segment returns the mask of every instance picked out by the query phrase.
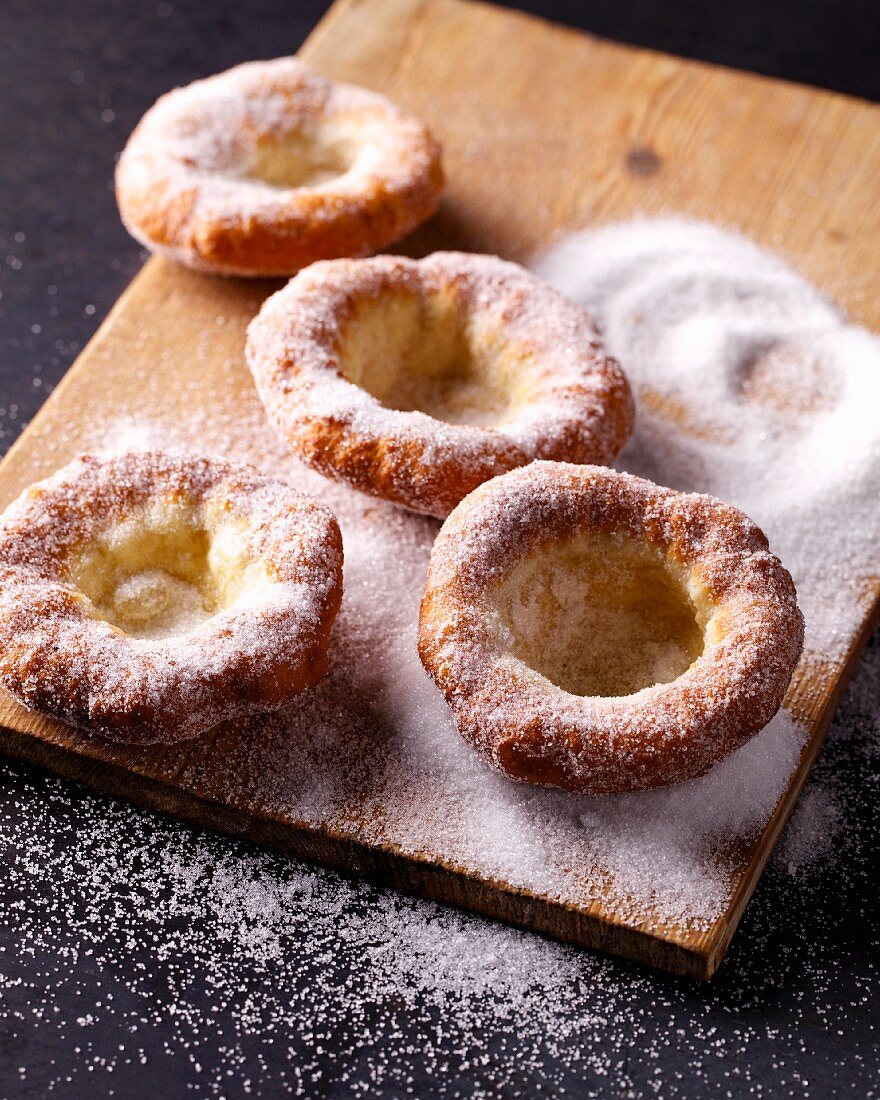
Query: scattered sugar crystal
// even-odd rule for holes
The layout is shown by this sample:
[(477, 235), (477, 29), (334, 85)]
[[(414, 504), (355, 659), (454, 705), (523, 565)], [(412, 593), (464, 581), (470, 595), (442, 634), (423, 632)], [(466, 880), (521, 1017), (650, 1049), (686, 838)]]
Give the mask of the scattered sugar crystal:
[(800, 875), (817, 863), (821, 863), (832, 853), (843, 828), (840, 805), (831, 785), (817, 783), (810, 787), (801, 797), (790, 819), (784, 836), (773, 856), (789, 874)]
[[(243, 1095), (247, 1079), (255, 1096), (382, 1095), (421, 1095), (489, 1097), (501, 1095), (664, 1096), (763, 1094), (800, 1100), (839, 1078), (860, 1095), (872, 1096), (875, 1065), (868, 1049), (835, 1038), (861, 1035), (877, 991), (877, 973), (860, 944), (875, 941), (869, 914), (858, 911), (858, 895), (873, 885), (870, 857), (859, 853), (860, 804), (878, 784), (876, 694), (880, 676), (880, 645), (874, 644), (847, 697), (803, 806), (832, 779), (840, 826), (834, 834), (835, 863), (856, 880), (827, 885), (828, 866), (810, 857), (790, 873), (786, 835), (714, 985), (700, 988), (476, 917), (356, 882), (128, 807), (70, 784), (6, 766), (0, 785), (0, 843), (10, 853), (0, 911), (7, 949), (0, 954), (0, 1022), (6, 1042), (52, 1051), (53, 1059), (28, 1057), (29, 1095), (69, 1095), (72, 1081), (96, 1095), (136, 1095), (171, 1072), (197, 1095), (231, 1097)], [(829, 1036), (821, 1071), (815, 1053), (818, 1033)], [(828, 927), (838, 910), (850, 914), (845, 925)]]

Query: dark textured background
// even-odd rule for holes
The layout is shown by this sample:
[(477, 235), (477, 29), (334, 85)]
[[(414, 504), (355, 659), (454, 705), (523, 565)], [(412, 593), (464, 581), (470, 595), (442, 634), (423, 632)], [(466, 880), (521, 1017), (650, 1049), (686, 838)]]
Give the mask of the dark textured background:
[[(80, 350), (142, 262), (143, 255), (119, 225), (111, 188), (114, 158), (143, 111), (166, 89), (247, 59), (271, 57), (297, 47), (327, 6), (315, 0), (172, 0), (71, 0), (63, 3), (3, 0), (0, 11), (0, 447), (8, 447)], [(727, 962), (711, 990), (700, 990), (613, 963), (628, 1014), (685, 1035), (696, 1017), (716, 1016), (721, 1039), (749, 1035), (748, 1043), (727, 1042), (725, 1057), (702, 1063), (699, 1045), (678, 1043), (633, 1045), (627, 1057), (626, 1087), (562, 1061), (555, 1066), (552, 1028), (546, 1037), (546, 1076), (518, 1069), (516, 1049), (506, 1049), (493, 1084), (454, 1060), (442, 1081), (415, 1073), (409, 1096), (456, 1087), (460, 1095), (491, 1095), (503, 1079), (503, 1095), (531, 1095), (553, 1077), (553, 1091), (574, 1095), (872, 1095), (878, 1064), (871, 1001), (876, 1009), (878, 984), (876, 876), (872, 798), (876, 797), (877, 684), (880, 649), (875, 641), (823, 756), (820, 771), (833, 786), (845, 823), (836, 860), (807, 888), (773, 868), (762, 882)], [(287, 1094), (291, 1054), (279, 1046), (269, 1059), (211, 1084), (173, 1047), (169, 1022), (154, 1021), (147, 1064), (102, 1073), (100, 1051), (125, 1048), (113, 1018), (92, 1028), (90, 1064), (62, 1026), (103, 995), (101, 968), (63, 943), (63, 921), (57, 947), (36, 949), (16, 917), (35, 899), (11, 894), (10, 879), (22, 880), (21, 855), (6, 843), (9, 873), (0, 887), (0, 974), (5, 980), (0, 1008), (0, 1097), (109, 1095), (128, 1097)], [(880, 5), (874, 0), (746, 0), (720, 5), (698, 0), (591, 0), (516, 5), (612, 38), (826, 87), (880, 100)], [(0, 808), (10, 829), (22, 815), (36, 819), (50, 804), (76, 805), (77, 789), (13, 764), (0, 777)], [(363, 1076), (344, 1081), (344, 1059), (331, 1042), (316, 1056), (325, 1073), (307, 1087), (306, 1095), (354, 1096)], [(403, 1036), (384, 1038), (381, 1056), (393, 1062), (411, 1039), (405, 1027)], [(73, 843), (78, 825), (55, 815), (56, 844)], [(660, 1019), (655, 1006), (672, 997), (676, 1012)], [(231, 841), (208, 839), (224, 857), (236, 850)], [(405, 1094), (400, 1082), (385, 1086), (387, 1095)], [(200, 1058), (211, 1064), (210, 1036)], [(138, 966), (136, 950), (121, 968)]]

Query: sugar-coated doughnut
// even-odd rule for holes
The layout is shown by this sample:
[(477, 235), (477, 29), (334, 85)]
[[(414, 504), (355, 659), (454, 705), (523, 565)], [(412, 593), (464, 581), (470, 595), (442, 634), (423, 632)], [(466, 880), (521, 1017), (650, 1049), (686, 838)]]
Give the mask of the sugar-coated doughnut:
[(24, 492), (0, 517), (0, 682), (16, 699), (36, 711), (132, 745), (187, 739), (252, 708), (277, 707), (320, 679), (327, 669), (330, 631), (342, 597), (342, 544), (337, 522), (327, 507), (251, 468), (206, 459), (153, 452), (102, 458), (84, 456)]
[(270, 419), (295, 452), (318, 471), (418, 512), (443, 517), (473, 489), (487, 479), (539, 458), (606, 464), (616, 456), (633, 428), (633, 401), (620, 366), (608, 355), (588, 314), (521, 267), (492, 256), (439, 251), (419, 261), (391, 255), (318, 263), (303, 271), (267, 301), (248, 329), (247, 359)]
[(539, 462), (483, 484), (453, 511), (434, 544), (420, 618), (419, 650), (423, 664), (445, 696), (461, 733), (499, 769), (517, 780), (592, 793), (630, 791), (679, 782), (702, 774), (765, 726), (781, 704), (801, 652), (804, 626), (791, 577), (769, 550), (764, 533), (737, 509), (708, 496), (683, 494), (608, 468)]
[(375, 92), (322, 78), (293, 57), (245, 64), (161, 96), (137, 126), (119, 160), (116, 176), (117, 198), (124, 225), (146, 247), (201, 271), (233, 275), (288, 275), (318, 259), (364, 255), (392, 244), (435, 212), (444, 182), (439, 147), (422, 123)]

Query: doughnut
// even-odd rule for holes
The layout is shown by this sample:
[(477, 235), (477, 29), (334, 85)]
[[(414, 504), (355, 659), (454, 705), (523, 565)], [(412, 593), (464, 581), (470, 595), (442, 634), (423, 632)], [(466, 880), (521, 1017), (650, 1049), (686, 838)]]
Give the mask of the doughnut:
[(193, 738), (221, 722), (258, 708), (275, 708), (318, 681), (327, 669), (330, 631), (342, 597), (342, 546), (338, 524), (329, 510), (303, 494), (248, 467), (200, 458), (151, 452), (103, 458), (86, 455), (28, 489), (0, 516), (0, 683), (18, 701), (37, 712), (133, 746)]
[(632, 431), (634, 414), (630, 390), (618, 363), (606, 353), (590, 316), (520, 266), (492, 256), (440, 251), (420, 260), (391, 256), (321, 262), (299, 273), (286, 287), (268, 299), (248, 328), (247, 357), (259, 394), (274, 425), (298, 457), (322, 473), (414, 511), (443, 518), (472, 490), (488, 479), (539, 458), (598, 463), (611, 462)]
[(541, 461), (485, 483), (462, 501), (442, 526), (432, 552), (420, 616), (418, 648), (423, 665), (445, 697), (461, 734), (499, 770), (516, 780), (586, 793), (626, 792), (673, 784), (701, 775), (764, 727), (780, 706), (803, 647), (803, 621), (791, 576), (770, 552), (763, 532), (738, 509), (708, 496), (684, 494), (608, 468)]
[(131, 234), (147, 248), (196, 269), (217, 274), (252, 276), (288, 275), (319, 259), (364, 255), (390, 245), (432, 215), (438, 207), (443, 184), (439, 147), (424, 126), (381, 95), (355, 86), (333, 82), (314, 73), (293, 57), (248, 63), (166, 94), (148, 111), (131, 136), (117, 165), (116, 192), (122, 220)]

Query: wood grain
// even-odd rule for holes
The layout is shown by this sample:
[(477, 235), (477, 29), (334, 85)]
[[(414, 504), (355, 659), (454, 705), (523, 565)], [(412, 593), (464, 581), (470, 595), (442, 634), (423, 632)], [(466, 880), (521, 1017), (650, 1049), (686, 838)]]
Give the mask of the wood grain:
[[(440, 214), (406, 243), (403, 250), (418, 255), (437, 247), (492, 251), (519, 259), (563, 230), (640, 213), (683, 212), (737, 227), (783, 253), (863, 324), (880, 328), (880, 289), (875, 258), (880, 244), (880, 110), (848, 98), (607, 43), (520, 15), (461, 0), (339, 0), (301, 52), (321, 72), (381, 90), (427, 120), (443, 143), (450, 187)], [(261, 807), (233, 804), (212, 781), (182, 782), (195, 766), (216, 767), (217, 740), (136, 754), (86, 738), (25, 712), (6, 697), (0, 698), (0, 746), (8, 753), (139, 803), (420, 894), (686, 975), (707, 979), (717, 967), (823, 740), (838, 699), (877, 617), (877, 584), (872, 605), (842, 667), (801, 667), (788, 701), (811, 732), (799, 769), (762, 836), (741, 851), (727, 910), (707, 932), (627, 922), (599, 903), (578, 907), (559, 904), (433, 859), (362, 841), (349, 830), (309, 827)], [(209, 410), (221, 389), (245, 404), (255, 399), (240, 357), (244, 328), (273, 284), (205, 278), (151, 259), (0, 467), (0, 505), (79, 452), (78, 419), (150, 408), (169, 419), (186, 415), (177, 406), (177, 372), (187, 370), (187, 399)]]

